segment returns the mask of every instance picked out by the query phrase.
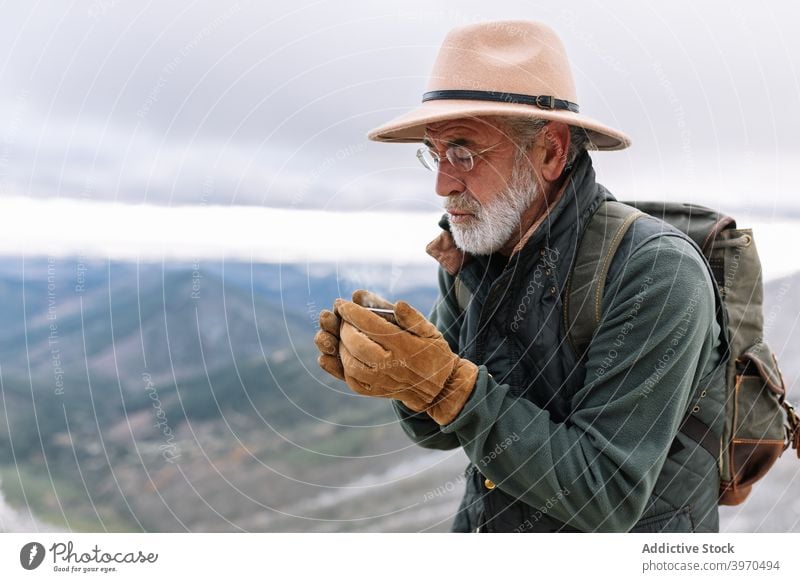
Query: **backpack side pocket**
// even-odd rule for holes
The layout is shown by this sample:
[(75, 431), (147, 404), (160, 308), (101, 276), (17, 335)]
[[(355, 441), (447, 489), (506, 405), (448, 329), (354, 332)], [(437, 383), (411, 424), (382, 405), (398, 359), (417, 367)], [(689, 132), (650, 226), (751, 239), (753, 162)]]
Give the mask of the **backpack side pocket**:
[(721, 459), (720, 505), (738, 505), (749, 495), (753, 484), (763, 477), (785, 450), (785, 419), (783, 403), (785, 396), (785, 387), (774, 357), (766, 343), (760, 341), (744, 352), (736, 361), (737, 369), (733, 390), (729, 396), (732, 400), (733, 414), (730, 419), (729, 435)]

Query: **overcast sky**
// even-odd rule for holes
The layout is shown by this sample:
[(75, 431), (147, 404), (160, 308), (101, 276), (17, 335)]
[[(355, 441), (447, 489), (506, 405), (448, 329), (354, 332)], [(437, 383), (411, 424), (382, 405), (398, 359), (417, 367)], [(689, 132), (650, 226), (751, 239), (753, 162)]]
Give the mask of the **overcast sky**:
[(581, 111), (631, 134), (634, 145), (627, 151), (594, 154), (599, 179), (621, 199), (649, 198), (696, 201), (765, 220), (800, 215), (794, 171), (800, 152), (800, 37), (795, 29), (800, 17), (797, 2), (554, 2), (520, 1), (286, 2), (141, 2), (110, 0), (71, 2), (55, 1), (4, 3), (0, 29), (0, 194), (9, 197), (61, 198), (161, 205), (252, 205), (290, 209), (438, 211), (442, 203), (433, 193), (432, 175), (417, 166), (412, 145), (376, 144), (365, 140), (367, 130), (418, 104), (438, 46), (450, 27), (483, 20), (521, 18), (545, 21), (561, 35), (573, 64)]

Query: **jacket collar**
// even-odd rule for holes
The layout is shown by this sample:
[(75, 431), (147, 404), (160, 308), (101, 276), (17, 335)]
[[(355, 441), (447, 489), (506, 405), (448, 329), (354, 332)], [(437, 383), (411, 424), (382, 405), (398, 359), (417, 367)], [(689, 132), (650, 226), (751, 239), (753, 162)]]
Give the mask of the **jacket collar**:
[[(509, 262), (541, 246), (542, 241), (556, 236), (567, 228), (579, 226), (576, 222), (584, 222), (590, 207), (596, 207), (602, 199), (610, 197), (605, 190), (597, 185), (591, 159), (588, 152), (584, 152), (577, 160), (567, 179), (559, 190), (544, 216), (535, 222), (522, 237), (509, 258)], [(448, 215), (444, 214), (438, 224), (444, 230), (426, 246), (426, 252), (437, 260), (448, 273), (454, 276), (468, 263), (478, 257), (463, 251), (457, 247), (450, 231)]]

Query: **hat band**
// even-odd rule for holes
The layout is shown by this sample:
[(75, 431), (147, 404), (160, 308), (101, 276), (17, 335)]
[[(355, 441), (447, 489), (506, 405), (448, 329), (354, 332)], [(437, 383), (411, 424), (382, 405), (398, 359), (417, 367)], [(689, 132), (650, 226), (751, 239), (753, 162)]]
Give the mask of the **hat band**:
[(579, 113), (579, 106), (574, 103), (547, 95), (541, 95), (537, 96), (505, 92), (474, 90), (439, 90), (423, 93), (422, 102), (447, 99), (468, 100), (478, 100), (532, 105), (542, 109), (559, 109)]

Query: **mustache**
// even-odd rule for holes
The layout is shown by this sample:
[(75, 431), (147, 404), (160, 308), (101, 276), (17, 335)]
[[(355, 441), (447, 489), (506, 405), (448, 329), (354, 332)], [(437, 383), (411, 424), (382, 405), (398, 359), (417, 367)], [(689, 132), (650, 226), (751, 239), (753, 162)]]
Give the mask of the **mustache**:
[(476, 201), (470, 199), (464, 195), (463, 195), (449, 197), (444, 205), (444, 209), (449, 212), (455, 211), (460, 212), (468, 212), (477, 215), (481, 209), (481, 205)]

